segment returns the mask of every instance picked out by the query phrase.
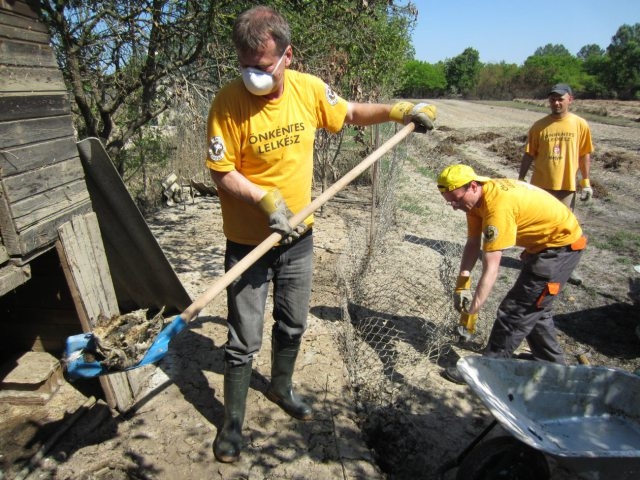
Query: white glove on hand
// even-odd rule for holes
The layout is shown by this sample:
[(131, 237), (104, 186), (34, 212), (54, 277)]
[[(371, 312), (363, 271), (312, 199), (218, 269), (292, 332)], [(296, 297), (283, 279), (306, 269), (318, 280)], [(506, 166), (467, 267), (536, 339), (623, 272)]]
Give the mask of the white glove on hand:
[(591, 188), (589, 179), (583, 179), (580, 181), (581, 191), (580, 200), (583, 201), (587, 201), (591, 199), (593, 195), (593, 189)]
[(289, 225), (289, 220), (293, 215), (278, 189), (273, 189), (266, 194), (258, 203), (258, 207), (269, 216), (269, 226), (272, 230), (281, 234), (283, 238), (280, 242), (282, 244), (289, 244), (298, 239), (305, 232), (307, 228), (306, 224), (302, 223), (293, 228)]

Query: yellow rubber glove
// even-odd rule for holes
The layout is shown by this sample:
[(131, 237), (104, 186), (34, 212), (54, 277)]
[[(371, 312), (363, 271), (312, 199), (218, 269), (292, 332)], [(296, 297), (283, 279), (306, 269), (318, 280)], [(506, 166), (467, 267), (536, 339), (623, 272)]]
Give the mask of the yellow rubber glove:
[(459, 275), (457, 279), (455, 289), (453, 295), (454, 304), (454, 308), (459, 312), (469, 309), (471, 302), (473, 297), (470, 289), (471, 283), (471, 276), (463, 276)]
[(416, 125), (416, 132), (423, 133), (434, 128), (434, 123), (436, 119), (436, 108), (435, 106), (424, 103), (413, 104), (412, 102), (404, 101), (400, 101), (393, 105), (390, 114), (390, 120), (392, 120), (402, 124), (407, 124), (412, 120)]
[(473, 314), (470, 314), (464, 311), (461, 314), (459, 321), (458, 333), (468, 339), (475, 334), (476, 330), (476, 323), (478, 315), (477, 313)]
[(289, 220), (293, 215), (278, 189), (273, 189), (266, 194), (258, 203), (258, 207), (269, 217), (269, 227), (282, 235), (281, 244), (289, 244), (300, 237), (307, 229), (306, 224), (302, 223), (294, 228), (290, 226)]
[(593, 195), (593, 191), (590, 184), (590, 180), (588, 179), (583, 179), (580, 181), (581, 193), (580, 200), (583, 201), (587, 201), (591, 199)]

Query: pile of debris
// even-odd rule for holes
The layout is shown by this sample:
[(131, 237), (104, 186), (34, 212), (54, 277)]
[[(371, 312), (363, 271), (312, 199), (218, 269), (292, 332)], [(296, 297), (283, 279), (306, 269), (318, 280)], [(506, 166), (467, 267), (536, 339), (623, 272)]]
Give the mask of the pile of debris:
[(93, 333), (95, 337), (95, 351), (84, 350), (84, 361), (89, 362), (99, 361), (107, 370), (123, 370), (140, 362), (146, 352), (165, 325), (165, 320), (163, 316), (164, 308), (155, 315), (148, 319), (148, 309), (143, 309), (122, 315), (115, 315), (110, 318), (101, 315), (93, 328)]

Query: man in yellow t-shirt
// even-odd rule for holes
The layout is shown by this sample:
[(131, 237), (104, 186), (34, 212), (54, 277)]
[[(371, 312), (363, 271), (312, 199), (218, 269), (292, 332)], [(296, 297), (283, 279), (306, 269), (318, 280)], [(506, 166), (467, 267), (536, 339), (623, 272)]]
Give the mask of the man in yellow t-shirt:
[[(521, 181), (509, 179), (492, 179), (477, 175), (471, 167), (459, 164), (446, 167), (438, 177), (438, 187), (445, 200), (456, 210), (465, 211), (467, 219), (467, 239), (463, 252), (454, 297), (454, 304), (461, 313), (460, 325), (467, 331), (473, 334), (478, 313), (486, 301), (497, 279), (503, 250), (513, 247), (523, 247), (522, 261), (523, 267), (513, 287), (501, 302), (484, 354), (493, 357), (510, 358), (523, 340), (527, 341), (534, 359), (564, 364), (563, 352), (556, 339), (552, 308), (554, 298), (558, 295), (578, 263), (586, 246), (586, 239), (574, 214), (553, 196), (539, 188)], [(474, 295), (470, 294), (472, 270), (483, 248), (482, 271)], [(444, 371), (445, 377), (457, 383), (465, 383), (455, 366)]]
[(589, 200), (593, 193), (590, 183), (590, 156), (593, 150), (590, 128), (585, 120), (569, 111), (573, 98), (572, 88), (566, 84), (557, 84), (552, 87), (548, 97), (551, 113), (533, 124), (528, 133), (527, 145), (520, 165), (519, 179), (524, 180), (532, 163), (534, 167), (530, 183), (546, 190), (573, 210), (575, 206), (577, 172), (580, 170), (581, 200)]
[(365, 126), (393, 120), (402, 123), (415, 122), (417, 132), (433, 128), (435, 106), (400, 101), (393, 105), (352, 103), (343, 99), (317, 77), (289, 70), (293, 55), (289, 26), (282, 16), (270, 7), (258, 6), (244, 12), (235, 21), (232, 37), (238, 55), (241, 77), (220, 89), (211, 105), (208, 120), (206, 164), (218, 189), (226, 238), (225, 267), (227, 272), (274, 231), (281, 235), (280, 243), (254, 263), (227, 288), (228, 334), (224, 350), (224, 421), (217, 434), (213, 447), (215, 457), (222, 462), (234, 462), (239, 458), (242, 442), (242, 428), (253, 357), (261, 349), (265, 308), (270, 284), (273, 284), (273, 312), (271, 381), (265, 395), (296, 419), (309, 420), (312, 416), (311, 407), (293, 392), (292, 375), (306, 324), (311, 291), (313, 250), (312, 215), (299, 225), (291, 226), (288, 219), (310, 203), (315, 132), (320, 127), (336, 133), (345, 123)]

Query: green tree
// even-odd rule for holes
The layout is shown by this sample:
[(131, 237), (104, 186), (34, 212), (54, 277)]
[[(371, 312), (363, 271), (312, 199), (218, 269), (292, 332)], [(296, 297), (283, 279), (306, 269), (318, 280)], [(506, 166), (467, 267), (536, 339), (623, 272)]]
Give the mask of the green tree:
[(496, 64), (485, 64), (479, 69), (478, 80), (475, 90), (475, 96), (481, 99), (492, 99), (511, 100), (516, 96), (515, 92), (517, 88), (516, 81), (518, 77), (519, 67), (515, 64), (509, 64), (503, 62)]
[(582, 61), (570, 53), (564, 46), (548, 44), (544, 47), (538, 48), (534, 54), (526, 59), (520, 72), (519, 82), (520, 96), (545, 97), (551, 85), (561, 82), (570, 84), (576, 94), (584, 91), (585, 76)]
[(571, 56), (571, 54), (566, 47), (560, 44), (548, 44), (544, 46), (537, 48), (533, 55), (536, 56), (560, 56), (558, 57), (567, 56)]
[(400, 84), (401, 80), (397, 73), (408, 59), (414, 56), (409, 34), (415, 25), (416, 12), (411, 3), (404, 6), (399, 6), (390, 1), (370, 0), (366, 2), (350, 0), (334, 1), (280, 1), (291, 26), (294, 40), (295, 68), (315, 74), (331, 85), (343, 96), (351, 100), (373, 101), (390, 97)]
[(599, 46), (595, 44), (590, 44), (581, 48), (576, 57), (582, 61), (584, 96), (588, 98), (605, 98), (609, 96), (607, 87), (602, 81), (609, 67), (609, 58), (605, 55), (605, 51)]
[(400, 88), (397, 92), (397, 95), (405, 98), (418, 98), (437, 97), (441, 95), (446, 91), (447, 83), (444, 70), (444, 63), (431, 64), (426, 62), (415, 60), (410, 60), (404, 64), (401, 77), (403, 82)]
[(592, 57), (602, 57), (606, 51), (596, 44), (589, 44), (582, 47), (576, 55), (578, 59), (586, 60)]
[(607, 54), (609, 61), (607, 66), (607, 70), (602, 72), (602, 76), (609, 89), (617, 96), (622, 99), (636, 99), (640, 98), (640, 22), (633, 25), (622, 25), (617, 31), (607, 49)]
[(464, 96), (468, 95), (476, 86), (481, 65), (479, 59), (479, 52), (473, 48), (469, 47), (459, 55), (445, 62), (445, 74), (448, 86), (450, 92), (456, 94), (460, 94)]
[(211, 32), (218, 32), (214, 40), (224, 37), (229, 28), (228, 16), (235, 6), (233, 1), (218, 1), (178, 2), (171, 0), (103, 0), (92, 2), (57, 0), (41, 0), (41, 19), (49, 28), (57, 59), (72, 95), (79, 137), (92, 136), (101, 137), (122, 175), (124, 168), (124, 146), (143, 127), (156, 119), (182, 96), (189, 84), (214, 72), (225, 73), (218, 60), (228, 56), (223, 47), (215, 57), (210, 52), (219, 47), (211, 44)]

